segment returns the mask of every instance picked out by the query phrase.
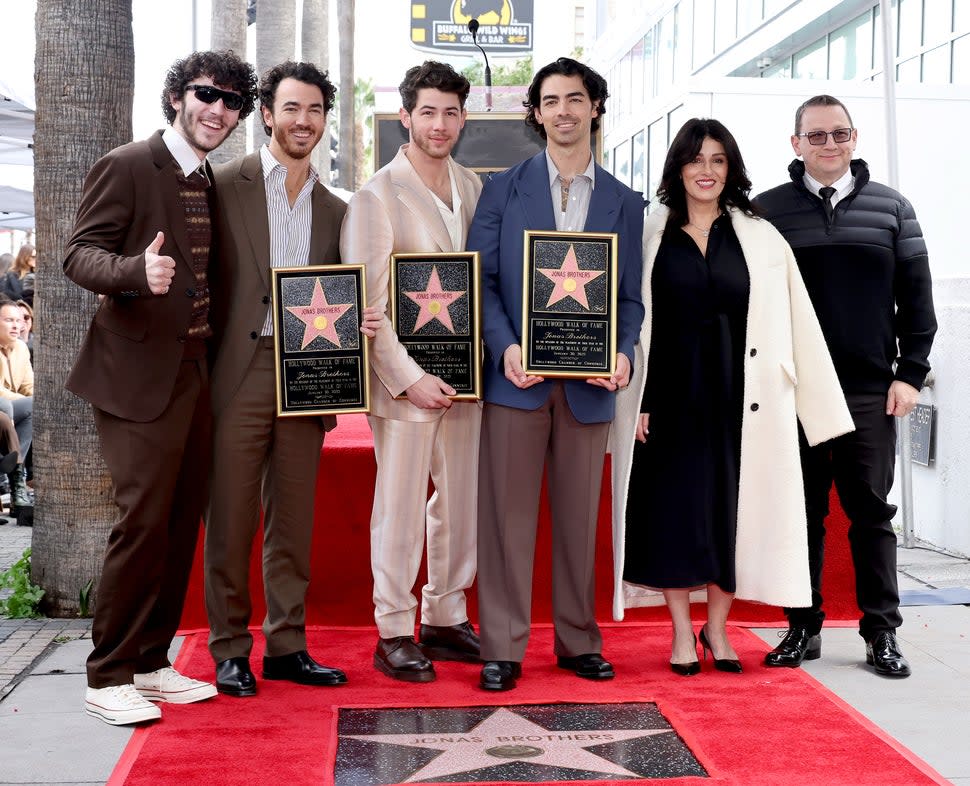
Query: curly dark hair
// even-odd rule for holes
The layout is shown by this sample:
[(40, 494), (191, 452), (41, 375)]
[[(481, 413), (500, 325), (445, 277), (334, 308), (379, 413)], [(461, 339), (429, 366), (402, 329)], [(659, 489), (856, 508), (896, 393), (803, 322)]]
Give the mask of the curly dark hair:
[(209, 76), (215, 85), (239, 93), (243, 98), (243, 106), (239, 113), (240, 121), (249, 116), (255, 107), (258, 79), (251, 65), (240, 58), (231, 50), (194, 52), (185, 58), (175, 62), (168, 71), (161, 96), (161, 102), (166, 121), (172, 125), (177, 113), (171, 104), (171, 100), (180, 100), (184, 98), (186, 85), (203, 76)]
[[(280, 83), (287, 78), (292, 78), (310, 85), (315, 85), (320, 89), (323, 96), (325, 116), (333, 110), (336, 91), (335, 87), (328, 77), (328, 72), (323, 72), (312, 63), (302, 62), (286, 61), (275, 66), (266, 72), (261, 79), (259, 89), (259, 98), (261, 107), (267, 109), (272, 113), (277, 89)], [(266, 134), (271, 136), (271, 130), (263, 121), (263, 127)]]
[(527, 112), (525, 122), (537, 131), (543, 139), (547, 138), (544, 127), (536, 120), (535, 112), (541, 102), (541, 87), (546, 78), (556, 75), (569, 76), (580, 76), (591, 101), (597, 111), (597, 116), (592, 119), (591, 132), (596, 132), (600, 125), (600, 119), (604, 113), (606, 99), (609, 95), (606, 80), (590, 67), (573, 59), (562, 57), (540, 69), (534, 77), (527, 91), (527, 100), (522, 102)]
[(470, 91), (470, 81), (463, 75), (457, 72), (448, 64), (429, 60), (418, 66), (414, 66), (407, 71), (404, 78), (398, 87), (403, 107), (409, 115), (416, 106), (418, 91), (425, 88), (433, 88), (445, 93), (455, 93), (458, 97), (462, 110)]
[(706, 137), (723, 144), (728, 165), (728, 172), (724, 188), (719, 196), (719, 205), (722, 210), (729, 206), (737, 207), (750, 216), (756, 214), (748, 195), (752, 187), (737, 142), (729, 130), (719, 121), (712, 119), (692, 118), (683, 125), (675, 137), (668, 151), (657, 193), (660, 203), (667, 206), (670, 211), (668, 223), (678, 227), (688, 222), (686, 192), (681, 176), (682, 168), (696, 158)]

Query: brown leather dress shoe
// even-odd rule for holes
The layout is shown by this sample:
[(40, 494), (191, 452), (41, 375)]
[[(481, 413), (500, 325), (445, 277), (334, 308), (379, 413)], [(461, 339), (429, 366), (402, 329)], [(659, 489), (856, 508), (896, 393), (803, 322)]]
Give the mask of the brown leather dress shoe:
[(411, 635), (391, 638), (380, 638), (373, 658), (374, 667), (391, 678), (409, 682), (429, 682), (435, 680), (436, 676), (432, 662), (423, 654)]
[(480, 643), (479, 638), (471, 624), (467, 621), (457, 625), (449, 626), (432, 626), (421, 624), (420, 629), (420, 648), (430, 660), (448, 661), (471, 662), (480, 662)]

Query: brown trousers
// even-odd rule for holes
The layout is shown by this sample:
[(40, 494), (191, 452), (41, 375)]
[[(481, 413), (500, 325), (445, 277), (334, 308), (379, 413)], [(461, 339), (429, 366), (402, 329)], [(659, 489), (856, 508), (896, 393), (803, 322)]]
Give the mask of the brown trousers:
[(210, 627), (209, 648), (215, 662), (251, 654), (253, 638), (248, 629), (252, 612), (249, 584), (250, 557), (262, 507), (264, 513), (263, 536), (263, 579), (267, 611), (263, 626), (267, 656), (279, 656), (306, 649), (305, 628), (305, 596), (309, 580), (316, 480), (324, 434), (321, 417), (275, 417), (275, 377), (272, 339), (262, 339), (238, 392), (222, 411), (215, 413), (211, 481), (212, 491), (206, 523), (205, 556), (205, 598)]
[(181, 362), (169, 404), (158, 418), (148, 423), (128, 421), (94, 408), (94, 418), (121, 515), (110, 534), (97, 596), (92, 633), (94, 649), (87, 661), (88, 685), (95, 688), (132, 683), (134, 674), (152, 671), (170, 665), (167, 652), (179, 624), (207, 493), (211, 424), (206, 358)]
[(523, 410), (488, 403), (484, 405), (479, 470), (478, 597), (483, 660), (522, 661), (530, 631), (532, 578), (543, 466), (547, 469), (548, 492), (552, 516), (552, 592), (556, 655), (569, 656), (601, 652), (602, 639), (595, 617), (594, 569), (597, 513), (610, 423), (583, 424), (573, 418), (561, 383), (554, 383), (554, 390), (544, 405), (536, 410)]

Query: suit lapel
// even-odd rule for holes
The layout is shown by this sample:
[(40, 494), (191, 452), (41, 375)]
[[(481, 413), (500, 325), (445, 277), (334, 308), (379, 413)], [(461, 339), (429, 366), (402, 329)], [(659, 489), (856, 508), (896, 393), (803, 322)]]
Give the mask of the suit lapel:
[(391, 163), (390, 172), (398, 199), (420, 224), (426, 228), (437, 246), (438, 251), (448, 252), (453, 250), (450, 235), (429, 190), (408, 160), (402, 147)]
[[(180, 174), (180, 168), (162, 138), (162, 132), (158, 131), (149, 141), (154, 163), (157, 168), (155, 189), (160, 193), (165, 209), (167, 225), (164, 229), (166, 239), (166, 245), (174, 243), (179, 252), (173, 256), (187, 267), (194, 276), (194, 269), (190, 242), (187, 234), (185, 213), (179, 193), (178, 179)], [(171, 245), (167, 251), (163, 245), (163, 253), (170, 253)]]
[(521, 200), (524, 219), (523, 225), (536, 230), (555, 230), (556, 225), (549, 182), (549, 171), (544, 150), (531, 159), (523, 169), (515, 186)]
[(270, 253), (270, 237), (265, 187), (259, 151), (249, 155), (241, 162), (239, 171), (233, 183), (240, 206), (244, 227), (236, 227), (234, 231), (245, 231), (251, 246), (252, 256), (258, 274), (267, 288), (269, 287)]
[(308, 265), (334, 264), (339, 263), (340, 259), (327, 259), (326, 256), (332, 244), (334, 227), (339, 228), (340, 221), (331, 216), (332, 208), (326, 198), (328, 191), (323, 185), (318, 182), (314, 185), (312, 193), (312, 215), (310, 247)]

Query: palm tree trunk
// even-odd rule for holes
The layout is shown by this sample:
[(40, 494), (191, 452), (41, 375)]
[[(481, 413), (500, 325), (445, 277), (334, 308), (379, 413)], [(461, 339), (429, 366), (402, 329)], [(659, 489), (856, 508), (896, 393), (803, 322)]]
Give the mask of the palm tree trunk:
[(339, 175), (338, 186), (348, 190), (355, 190), (355, 169), (354, 164), (355, 152), (354, 91), (355, 82), (354, 60), (355, 0), (337, 0), (338, 14), (339, 66), (340, 75), (339, 96)]
[[(212, 0), (211, 13), (211, 49), (216, 50), (231, 49), (245, 60), (247, 45), (247, 0)], [(213, 163), (225, 162), (242, 155), (247, 152), (247, 122), (242, 122), (232, 133), (223, 144), (208, 156)]]
[(38, 259), (35, 301), (36, 321), (41, 327), (35, 338), (34, 468), (38, 491), (33, 534), (32, 568), (34, 580), (45, 589), (44, 610), (51, 616), (75, 615), (78, 610), (79, 591), (91, 580), (98, 580), (109, 529), (116, 515), (109, 477), (103, 464), (89, 405), (65, 391), (63, 385), (95, 308), (95, 296), (71, 283), (61, 272), (61, 264), (79, 200), (84, 176), (96, 160), (111, 149), (131, 140), (134, 58), (130, 0), (38, 0), (36, 18), (36, 118), (34, 170)]
[[(296, 13), (295, 0), (258, 0), (256, 20), (256, 66), (260, 75), (279, 63), (293, 59), (295, 55), (295, 19)], [(262, 144), (267, 138), (263, 131), (261, 121), (257, 117), (254, 123), (254, 146)]]
[[(303, 0), (302, 41), (302, 60), (316, 64), (322, 71), (329, 71), (329, 0)], [(329, 124), (320, 142), (311, 154), (311, 162), (319, 171), (321, 182), (328, 185), (330, 181), (330, 134)]]

